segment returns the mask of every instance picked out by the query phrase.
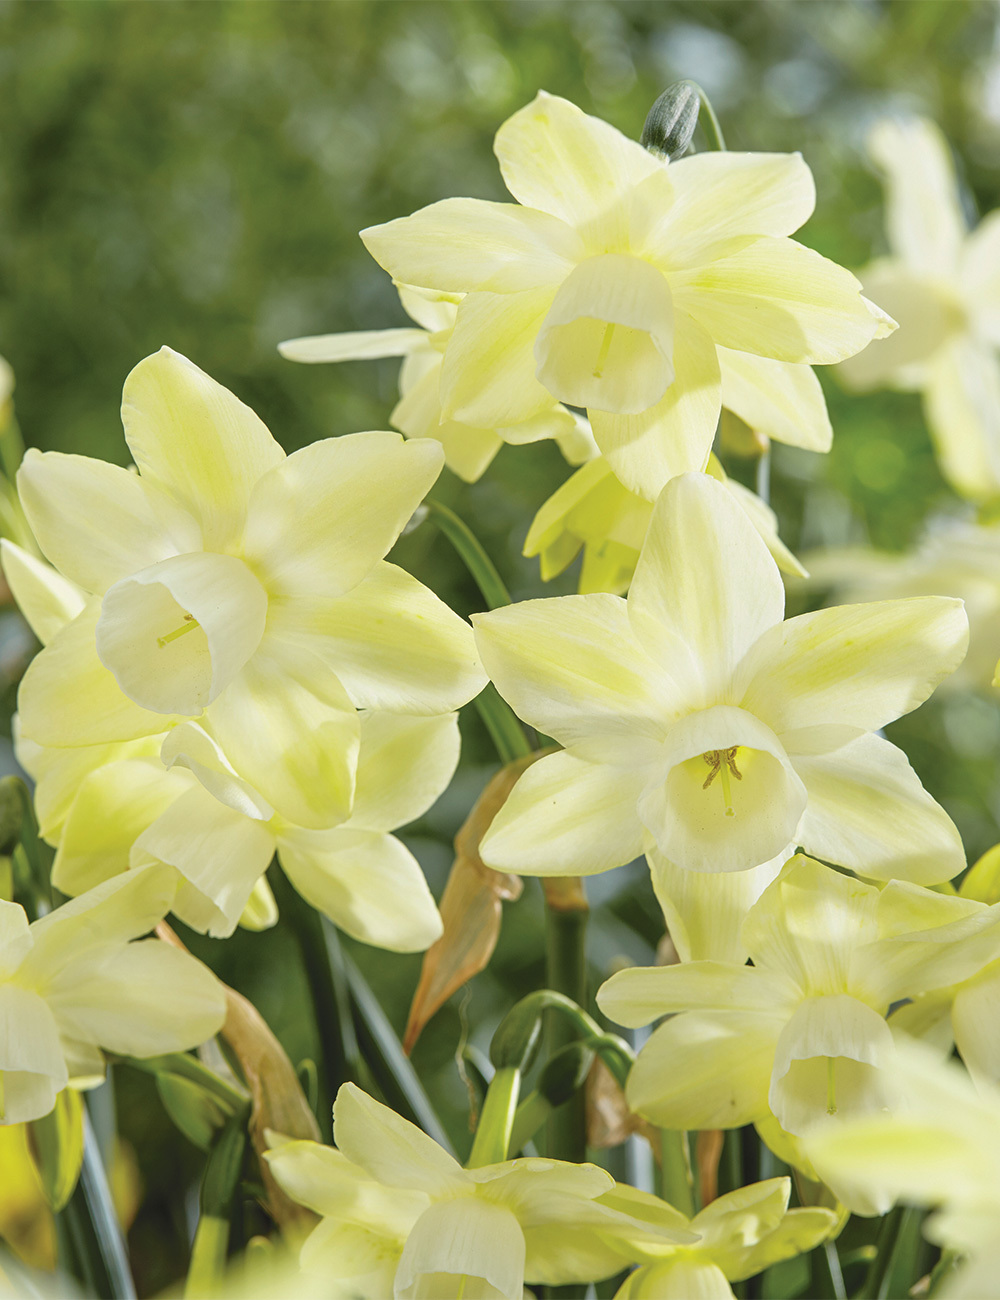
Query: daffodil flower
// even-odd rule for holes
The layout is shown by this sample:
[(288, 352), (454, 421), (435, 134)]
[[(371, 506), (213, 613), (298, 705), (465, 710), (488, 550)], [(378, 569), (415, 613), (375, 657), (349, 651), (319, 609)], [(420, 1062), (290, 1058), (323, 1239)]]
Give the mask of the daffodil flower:
[[(441, 375), (443, 417), (486, 428), (512, 426), (547, 409), (553, 399), (588, 410), (597, 443), (621, 480), (633, 491), (653, 497), (672, 475), (705, 467), (723, 398), (718, 347), (730, 350), (741, 382), (768, 391), (757, 357), (803, 365), (844, 360), (893, 328), (894, 322), (860, 295), (858, 282), (848, 272), (788, 238), (812, 213), (815, 197), (811, 173), (799, 155), (712, 153), (685, 158), (668, 166), (633, 140), (562, 99), (541, 93), (500, 127), (494, 144), (503, 177), (516, 205), (454, 197), (361, 234), (371, 254), (399, 281), (462, 297)], [(822, 404), (814, 377), (804, 368), (790, 397), (806, 446), (821, 436), (815, 419)]]
[(991, 213), (970, 233), (963, 211), (953, 161), (946, 140), (932, 121), (916, 119), (879, 121), (871, 132), (868, 149), (883, 178), (886, 192), (886, 223), (890, 256), (876, 261), (861, 272), (862, 283), (899, 319), (899, 332), (841, 366), (841, 374), (852, 387), (863, 389), (886, 386), (919, 392), (941, 470), (957, 493), (977, 501), (1000, 495), (1000, 254), (1000, 213)]
[(790, 1179), (783, 1177), (752, 1184), (720, 1196), (690, 1220), (669, 1205), (648, 1193), (620, 1184), (598, 1202), (662, 1230), (687, 1228), (699, 1238), (688, 1244), (674, 1244), (635, 1234), (629, 1243), (631, 1258), (639, 1264), (615, 1295), (617, 1300), (735, 1300), (730, 1283), (755, 1276), (771, 1265), (813, 1249), (834, 1231), (839, 1219), (833, 1211), (820, 1207), (789, 1209)]
[[(288, 1195), (323, 1217), (302, 1248), (303, 1269), (352, 1283), (352, 1294), (408, 1300), (435, 1300), (445, 1294), (484, 1300), (522, 1300), (524, 1282), (553, 1285), (596, 1280), (614, 1274), (621, 1265), (621, 1246), (601, 1239), (600, 1231), (642, 1231), (617, 1210), (597, 1200), (615, 1187), (612, 1177), (594, 1165), (574, 1165), (550, 1159), (524, 1158), (465, 1170), (428, 1136), (350, 1083), (340, 1088), (333, 1111), (336, 1150), (305, 1141), (275, 1143), (267, 1157), (274, 1177)], [(682, 1224), (655, 1228), (660, 1242), (692, 1241), (695, 1235)]]
[(791, 861), (747, 913), (742, 939), (754, 965), (707, 961), (619, 972), (603, 985), (597, 996), (602, 1011), (619, 1024), (638, 1026), (669, 1014), (642, 1049), (627, 1082), (629, 1106), (661, 1126), (682, 1129), (732, 1128), (774, 1117), (788, 1134), (800, 1135), (825, 1114), (840, 1119), (894, 1107), (898, 1096), (898, 1071), (893, 1034), (885, 1018), (892, 1003), (969, 977), (997, 956), (1000, 945), (1000, 909), (897, 881), (878, 889), (800, 855)]
[(42, 550), (59, 571), (89, 594), (84, 609), (30, 664), (18, 699), (22, 734), (39, 745), (70, 747), (131, 740), (161, 732), (185, 718), (206, 716), (229, 756), (281, 814), (315, 829), (337, 823), (350, 812), (358, 741), (357, 707), (421, 714), (447, 713), (477, 692), (483, 680), (467, 627), (440, 600), (407, 573), (381, 560), (442, 467), (440, 446), (378, 431), (322, 441), (286, 457), (254, 413), (188, 361), (165, 348), (133, 369), (125, 384), (122, 418), (139, 475), (93, 459), (29, 451), (18, 475), (20, 496)]
[(515, 445), (553, 438), (571, 464), (580, 464), (590, 454), (592, 439), (586, 422), (553, 399), (548, 406), (529, 419), (507, 427), (478, 427), (443, 417), (439, 393), (441, 373), (461, 296), (431, 294), (397, 283), (402, 306), (419, 327), (364, 331), (297, 338), (279, 344), (279, 352), (290, 360), (308, 363), (324, 363), (388, 357), (404, 357), (399, 379), (400, 399), (389, 417), (390, 424), (408, 437), (437, 439), (443, 446), (446, 466), (466, 482), (475, 482), (482, 476), (504, 443)]
[(0, 1118), (7, 1124), (38, 1118), (51, 1111), (58, 1093), (68, 1086), (89, 1087), (103, 1080), (105, 1067), (101, 1049), (139, 1058), (196, 1047), (219, 1031), (226, 1013), (222, 989), (209, 970), (191, 956), (156, 939), (141, 940), (170, 910), (176, 887), (174, 872), (159, 868), (118, 877), (65, 904), (30, 925), (21, 906), (0, 900)]
[[(623, 594), (630, 585), (652, 514), (652, 503), (623, 486), (604, 457), (596, 456), (576, 471), (542, 506), (532, 522), (522, 552), (527, 557), (539, 556), (542, 581), (547, 581), (564, 571), (582, 549), (583, 556), (578, 589), (581, 594), (604, 592)], [(707, 471), (724, 483), (748, 514), (782, 572), (806, 577), (804, 568), (779, 538), (777, 519), (773, 511), (761, 498), (727, 476), (714, 454), (709, 459)]]
[(498, 869), (531, 875), (594, 874), (626, 863), (651, 848), (679, 868), (702, 872), (743, 871), (773, 861), (791, 844), (872, 878), (939, 882), (961, 870), (965, 855), (955, 826), (923, 789), (901, 751), (874, 733), (887, 722), (916, 707), (961, 659), (967, 644), (967, 621), (960, 601), (932, 597), (821, 610), (782, 622), (784, 596), (780, 573), (749, 518), (722, 484), (699, 472), (669, 482), (654, 510), (628, 599), (598, 594), (529, 601), (474, 617), (478, 647), (491, 678), (520, 717), (565, 746), (565, 751), (542, 758), (523, 774), (481, 844), (484, 861)]

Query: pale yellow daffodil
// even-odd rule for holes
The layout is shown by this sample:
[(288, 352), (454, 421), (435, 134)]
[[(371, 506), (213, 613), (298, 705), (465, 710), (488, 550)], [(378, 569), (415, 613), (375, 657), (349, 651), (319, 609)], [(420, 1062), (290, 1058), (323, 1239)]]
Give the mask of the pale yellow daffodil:
[(821, 610), (782, 622), (784, 594), (779, 571), (747, 515), (722, 484), (698, 472), (671, 481), (657, 502), (627, 600), (600, 594), (528, 601), (474, 617), (479, 650), (492, 679), (519, 716), (566, 748), (539, 760), (522, 775), (482, 842), (482, 859), (497, 869), (532, 875), (591, 874), (619, 866), (649, 849), (679, 868), (701, 872), (743, 871), (774, 862), (793, 845), (873, 878), (937, 882), (954, 876), (965, 862), (956, 827), (922, 787), (901, 751), (874, 733), (886, 723), (919, 705), (965, 653), (968, 625), (960, 601), (932, 598)]
[(679, 1129), (732, 1128), (774, 1117), (787, 1134), (800, 1135), (825, 1114), (840, 1120), (895, 1106), (899, 1081), (894, 1038), (885, 1018), (892, 1003), (967, 978), (996, 958), (1000, 947), (1000, 909), (897, 881), (879, 889), (801, 856), (792, 859), (749, 911), (743, 926), (743, 941), (754, 965), (709, 961), (619, 972), (603, 985), (596, 998), (603, 1012), (616, 1023), (636, 1026), (669, 1015), (642, 1049), (626, 1084), (629, 1106), (658, 1125)]
[(504, 443), (518, 445), (553, 438), (571, 465), (580, 464), (591, 453), (592, 441), (586, 422), (553, 399), (548, 407), (530, 418), (505, 428), (478, 427), (443, 417), (439, 393), (442, 367), (454, 327), (460, 296), (430, 294), (397, 283), (402, 307), (420, 328), (400, 328), (297, 338), (279, 344), (279, 352), (291, 361), (321, 363), (403, 356), (399, 380), (400, 399), (389, 417), (390, 424), (408, 437), (437, 439), (443, 445), (446, 466), (467, 483), (479, 480)]
[(190, 955), (156, 939), (141, 940), (170, 910), (176, 888), (175, 873), (161, 868), (118, 876), (29, 924), (22, 907), (0, 900), (0, 1118), (7, 1124), (38, 1118), (50, 1112), (62, 1088), (93, 1086), (104, 1077), (102, 1049), (127, 1056), (146, 1057), (197, 1047), (220, 1030), (226, 1013), (222, 989), (210, 971)]
[[(614, 1274), (621, 1266), (621, 1244), (603, 1240), (600, 1233), (642, 1229), (597, 1199), (614, 1188), (613, 1178), (598, 1167), (530, 1157), (465, 1170), (427, 1135), (349, 1083), (340, 1088), (334, 1107), (334, 1150), (306, 1140), (275, 1145), (267, 1156), (272, 1174), (287, 1194), (324, 1217), (302, 1248), (303, 1269), (326, 1274), (331, 1280), (352, 1279), (352, 1293), (370, 1300), (434, 1300), (455, 1294), (473, 1300), (522, 1300), (524, 1282), (554, 1285), (595, 1280)], [(687, 1242), (695, 1235), (682, 1224), (656, 1227), (659, 1241)]]
[(494, 144), (503, 177), (516, 205), (454, 197), (361, 234), (371, 254), (398, 280), (439, 292), (463, 294), (440, 380), (444, 417), (486, 427), (506, 427), (534, 417), (556, 400), (588, 410), (598, 445), (626, 486), (652, 499), (672, 475), (705, 467), (723, 400), (718, 348), (731, 351), (742, 383), (768, 390), (758, 357), (803, 367), (788, 393), (802, 445), (828, 439), (828, 424), (809, 364), (841, 361), (890, 331), (895, 323), (860, 295), (858, 282), (848, 272), (788, 238), (811, 214), (815, 199), (812, 175), (799, 155), (710, 152), (667, 164), (633, 140), (563, 99), (542, 93), (501, 126)]
[(358, 745), (357, 708), (385, 708), (418, 715), (449, 712), (479, 691), (483, 679), (467, 626), (423, 585), (382, 558), (441, 469), (441, 446), (377, 431), (321, 441), (287, 457), (252, 411), (186, 359), (165, 348), (136, 367), (126, 381), (122, 407), (127, 439), (141, 473), (81, 457), (29, 451), (18, 475), (20, 495), (41, 548), (59, 571), (88, 594), (84, 610), (55, 636), (30, 665), (18, 695), (22, 736), (41, 746), (71, 747), (120, 742), (155, 735), (187, 718), (205, 716), (229, 757), (277, 811), (300, 825), (322, 828), (343, 820), (350, 812)]
[(674, 1244), (636, 1233), (627, 1243), (631, 1259), (639, 1265), (616, 1293), (615, 1300), (734, 1300), (730, 1283), (752, 1277), (773, 1264), (810, 1250), (829, 1236), (839, 1220), (832, 1210), (819, 1207), (789, 1209), (790, 1179), (783, 1177), (749, 1185), (718, 1197), (690, 1220), (657, 1197), (620, 1183), (599, 1202), (661, 1230), (687, 1228), (699, 1238), (688, 1244)]
[[(582, 548), (583, 558), (578, 589), (581, 594), (600, 592), (624, 594), (630, 584), (652, 514), (653, 504), (624, 487), (604, 458), (597, 455), (576, 471), (541, 507), (531, 524), (522, 553), (528, 557), (539, 556), (542, 581), (547, 581), (565, 570)], [(727, 476), (716, 456), (710, 456), (707, 471), (722, 482), (744, 508), (780, 568), (784, 572), (805, 577), (805, 569), (779, 538), (777, 519), (772, 509), (758, 496)]]
[(1000, 213), (991, 213), (970, 233), (962, 207), (950, 147), (934, 123), (917, 118), (906, 120), (884, 119), (876, 124), (869, 137), (869, 151), (883, 178), (886, 192), (886, 223), (890, 256), (876, 261), (860, 273), (865, 288), (899, 320), (899, 331), (843, 365), (840, 372), (849, 385), (860, 390), (886, 386), (919, 392), (941, 470), (957, 493), (980, 502), (1000, 494), (1000, 233)]

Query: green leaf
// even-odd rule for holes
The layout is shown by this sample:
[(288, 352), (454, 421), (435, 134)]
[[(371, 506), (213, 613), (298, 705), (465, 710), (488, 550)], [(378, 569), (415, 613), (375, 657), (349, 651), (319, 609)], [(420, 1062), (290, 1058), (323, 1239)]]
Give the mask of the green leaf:
[(31, 1122), (28, 1126), (29, 1143), (40, 1178), (46, 1202), (55, 1213), (62, 1210), (70, 1199), (78, 1182), (84, 1154), (83, 1108), (79, 1093), (71, 1088), (65, 1088), (57, 1097), (54, 1109), (42, 1118)]

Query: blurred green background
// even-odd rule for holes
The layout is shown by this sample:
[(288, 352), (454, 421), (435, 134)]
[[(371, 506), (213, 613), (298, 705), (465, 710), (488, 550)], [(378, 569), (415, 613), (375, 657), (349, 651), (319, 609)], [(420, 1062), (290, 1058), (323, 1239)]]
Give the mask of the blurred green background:
[[(710, 93), (733, 149), (802, 150), (818, 181), (818, 212), (798, 237), (843, 264), (858, 267), (883, 248), (880, 188), (861, 155), (867, 122), (886, 109), (912, 109), (937, 119), (956, 148), (971, 217), (1000, 203), (1000, 12), (992, 0), (461, 0), (334, 0), (207, 0), (113, 3), (84, 0), (6, 0), (0, 8), (0, 350), (16, 371), (16, 413), (28, 444), (126, 461), (117, 405), (124, 376), (137, 361), (167, 342), (250, 403), (289, 451), (318, 438), (385, 425), (396, 396), (396, 361), (303, 367), (279, 359), (275, 344), (288, 336), (406, 324), (392, 286), (358, 241), (357, 230), (454, 194), (505, 198), (490, 146), (495, 127), (542, 88), (566, 96), (637, 138), (650, 103), (671, 80), (693, 77)], [(937, 473), (916, 396), (849, 397), (825, 374), (836, 438), (828, 458), (776, 449), (772, 498), (792, 548), (865, 541), (896, 550), (910, 545), (929, 511), (962, 512)], [(1000, 837), (996, 762), (1000, 716), (993, 700), (968, 694), (930, 705), (889, 731), (961, 826), (972, 859)], [(120, 1068), (116, 1081), (122, 1131), (139, 1152), (145, 1199), (132, 1235), (141, 1294), (150, 1294), (180, 1274), (186, 1263), (189, 1202), (202, 1157), (169, 1127), (148, 1078)], [(438, 1014), (413, 1057), (457, 1144), (466, 1144), (467, 1096), (453, 1058), (466, 1016), (480, 1046), (514, 996), (538, 983), (543, 961), (540, 893), (532, 882), (509, 912), (495, 961), (466, 1001)], [(553, 445), (504, 450), (483, 482), (469, 488), (446, 474), (436, 493), (474, 523), (517, 598), (542, 594), (534, 564), (519, 557), (531, 515), (568, 473)], [(296, 1061), (316, 1054), (295, 948), (283, 929), (192, 946), (259, 1005)], [(594, 882), (590, 954), (596, 982), (620, 954), (647, 962), (663, 927), (642, 870), (626, 869)], [(439, 894), (450, 863), (450, 840), (496, 764), (476, 716), (469, 712), (463, 763), (453, 788), (408, 837)], [(428, 525), (402, 541), (393, 555), (463, 613), (479, 607), (475, 591), (442, 538)], [(350, 948), (401, 1030), (420, 960)], [(33, 646), (16, 614), (0, 621), (0, 665), (11, 688)], [(549, 588), (550, 595), (573, 590), (575, 569)]]

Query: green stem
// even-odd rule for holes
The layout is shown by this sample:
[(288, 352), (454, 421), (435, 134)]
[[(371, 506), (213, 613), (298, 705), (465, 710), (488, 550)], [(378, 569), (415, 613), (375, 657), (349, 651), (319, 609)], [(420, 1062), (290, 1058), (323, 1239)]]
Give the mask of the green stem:
[(202, 1214), (198, 1221), (184, 1293), (186, 1300), (199, 1300), (216, 1294), (224, 1274), (229, 1242), (230, 1224), (228, 1219)]
[(699, 86), (697, 87), (701, 103), (701, 113), (699, 121), (708, 144), (709, 149), (719, 151), (726, 151), (726, 146), (720, 123), (706, 92)]
[(549, 1119), (553, 1108), (546, 1098), (535, 1090), (527, 1096), (518, 1106), (512, 1127), (508, 1149), (515, 1154), (523, 1149), (542, 1125)]
[(886, 1300), (889, 1295), (891, 1279), (901, 1239), (910, 1219), (919, 1212), (910, 1207), (897, 1206), (888, 1213), (883, 1220), (877, 1239), (877, 1253), (871, 1265), (862, 1288), (858, 1293), (857, 1300)]
[(812, 1251), (809, 1258), (810, 1266), (810, 1294), (818, 1300), (847, 1300), (847, 1294), (840, 1260), (834, 1242), (826, 1241)]
[(681, 1130), (661, 1129), (661, 1194), (663, 1199), (691, 1219), (696, 1212), (693, 1181), (687, 1133)]
[(246, 1125), (249, 1119), (249, 1104), (230, 1118), (221, 1131), (209, 1154), (201, 1186), (199, 1221), (194, 1240), (184, 1294), (188, 1300), (197, 1300), (217, 1293), (223, 1280), (229, 1244), (230, 1225), (238, 1196), (248, 1140)]
[(497, 1070), (490, 1084), (481, 1113), (467, 1167), (474, 1168), (500, 1163), (507, 1159), (520, 1090), (521, 1076), (517, 1067), (503, 1067)]
[(488, 608), (493, 609), (511, 604), (511, 597), (500, 575), (485, 549), (467, 524), (448, 507), (428, 497), (424, 502), (430, 517), (455, 549), (479, 588)]
[[(585, 939), (588, 910), (582, 887), (573, 906), (555, 906), (547, 894), (546, 923), (546, 975), (549, 988), (568, 997), (581, 1008), (587, 1007), (588, 991)], [(547, 1152), (549, 1156), (577, 1163), (586, 1161), (586, 1112), (584, 1091), (580, 1089), (565, 1103), (554, 1110), (547, 1125)], [(578, 1036), (562, 1015), (549, 1011), (547, 1033), (547, 1053), (552, 1056)]]
[(503, 700), (492, 683), (488, 683), (474, 701), (476, 707), (485, 725), (499, 757), (505, 765), (525, 757), (532, 752), (532, 747), (517, 717)]

